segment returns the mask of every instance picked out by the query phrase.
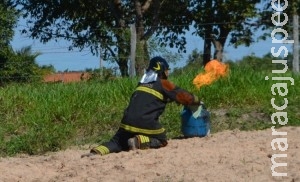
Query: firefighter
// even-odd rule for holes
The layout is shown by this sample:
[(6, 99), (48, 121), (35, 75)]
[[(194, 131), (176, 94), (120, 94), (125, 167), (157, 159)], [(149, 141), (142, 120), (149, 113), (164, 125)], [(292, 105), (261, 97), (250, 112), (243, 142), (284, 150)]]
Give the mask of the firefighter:
[(198, 97), (187, 91), (175, 85), (166, 79), (168, 78), (169, 65), (165, 59), (161, 57), (153, 57), (150, 61), (149, 65), (145, 73), (142, 77), (137, 86), (130, 99), (128, 107), (125, 110), (118, 130), (110, 140), (96, 147), (91, 149), (90, 153), (82, 155), (81, 157), (87, 157), (98, 154), (103, 155), (125, 151), (139, 149), (144, 149), (165, 147), (168, 144), (165, 130), (159, 121), (159, 117), (164, 111), (167, 103), (174, 101), (185, 106), (197, 106), (201, 103)]

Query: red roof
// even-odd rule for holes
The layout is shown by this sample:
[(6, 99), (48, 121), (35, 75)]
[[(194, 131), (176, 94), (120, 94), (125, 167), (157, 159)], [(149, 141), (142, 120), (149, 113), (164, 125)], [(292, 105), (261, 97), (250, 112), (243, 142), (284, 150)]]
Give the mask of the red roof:
[(72, 82), (77, 82), (85, 80), (88, 80), (90, 78), (90, 74), (89, 73), (79, 72), (65, 72), (61, 73), (57, 73), (49, 75), (46, 75), (44, 78), (44, 82), (61, 82), (65, 83)]

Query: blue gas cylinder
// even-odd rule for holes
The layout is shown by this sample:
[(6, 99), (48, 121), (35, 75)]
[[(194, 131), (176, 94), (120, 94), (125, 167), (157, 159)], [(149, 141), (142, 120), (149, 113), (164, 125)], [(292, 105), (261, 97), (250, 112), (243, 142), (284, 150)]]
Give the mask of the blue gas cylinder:
[(181, 121), (182, 119), (181, 126), (181, 132), (183, 133), (184, 137), (202, 137), (207, 136), (210, 132), (210, 113), (208, 112), (203, 104), (201, 104), (196, 111), (193, 112), (189, 107), (185, 106), (184, 106), (182, 111), (181, 114)]

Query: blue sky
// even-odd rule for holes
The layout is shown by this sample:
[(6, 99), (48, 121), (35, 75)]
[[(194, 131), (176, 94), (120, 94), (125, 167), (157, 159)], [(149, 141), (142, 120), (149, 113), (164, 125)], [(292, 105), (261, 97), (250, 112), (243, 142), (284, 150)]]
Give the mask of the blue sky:
[[(95, 69), (100, 67), (100, 61), (99, 57), (93, 56), (90, 52), (88, 47), (82, 51), (77, 50), (69, 51), (68, 47), (71, 43), (64, 40), (57, 41), (59, 42), (52, 41), (46, 44), (41, 44), (38, 40), (34, 40), (25, 36), (20, 34), (20, 30), (22, 26), (22, 22), (19, 22), (18, 26), (15, 30), (15, 35), (13, 41), (11, 42), (14, 49), (18, 50), (26, 46), (32, 46), (32, 52), (41, 52), (41, 55), (37, 57), (37, 63), (41, 65), (53, 65), (56, 71), (75, 71), (84, 70), (87, 68)], [(265, 41), (261, 41), (253, 44), (249, 47), (241, 46), (236, 49), (231, 46), (225, 45), (225, 59), (238, 60), (245, 56), (253, 54), (257, 56), (262, 56), (270, 52), (272, 46), (278, 47), (278, 45), (272, 44), (271, 37)], [(172, 67), (180, 67), (194, 49), (203, 50), (203, 41), (201, 38), (190, 35), (186, 35), (187, 43), (187, 53), (182, 54), (182, 62), (177, 63), (176, 65), (172, 65)], [(118, 65), (114, 64), (105, 62), (104, 65), (106, 67), (115, 67)], [(291, 50), (291, 44), (286, 46)], [(258, 36), (261, 32), (257, 32)]]

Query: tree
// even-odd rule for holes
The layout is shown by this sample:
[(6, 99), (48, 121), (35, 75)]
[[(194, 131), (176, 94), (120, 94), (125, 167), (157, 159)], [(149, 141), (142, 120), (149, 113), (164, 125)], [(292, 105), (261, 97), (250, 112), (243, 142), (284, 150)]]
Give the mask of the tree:
[[(281, 20), (282, 21), (286, 18), (283, 16), (287, 16), (288, 20), (287, 23), (280, 27), (290, 33), (292, 32), (292, 18), (293, 14), (299, 14), (300, 12), (300, 1), (296, 0), (291, 0), (287, 1), (274, 1), (275, 5), (279, 7), (280, 6), (285, 9), (281, 12), (279, 12)], [(276, 13), (274, 9), (272, 8), (272, 4), (271, 2), (267, 2), (263, 4), (263, 6), (262, 10), (259, 14), (259, 18), (257, 22), (265, 32), (260, 38), (264, 40), (268, 37), (270, 37), (270, 30), (272, 30), (278, 25), (276, 25), (272, 22), (271, 18), (274, 13)], [(279, 4), (275, 4), (279, 2), (281, 3)]]
[(36, 57), (40, 55), (39, 53), (31, 53), (31, 47), (25, 47), (15, 52), (11, 47), (10, 43), (13, 38), (14, 34), (14, 29), (16, 25), (19, 14), (19, 10), (16, 10), (12, 2), (7, 0), (0, 0), (0, 28), (1, 26), (0, 33), (0, 84), (3, 85), (10, 82), (30, 82), (40, 80), (42, 74), (51, 71), (52, 67), (46, 67), (40, 68), (35, 62)]
[(69, 41), (72, 43), (69, 47), (70, 50), (77, 48), (82, 49), (88, 46), (93, 54), (99, 54), (99, 49), (103, 50), (104, 59), (112, 58), (111, 61), (116, 61), (121, 68), (122, 76), (127, 74), (122, 70), (127, 68), (125, 63), (127, 58), (123, 55), (128, 51), (128, 42), (125, 41), (128, 39), (126, 28), (124, 23), (119, 15), (120, 10), (117, 1), (110, 1), (100, 0), (96, 1), (90, 0), (83, 1), (79, 0), (69, 1), (60, 1), (56, 0), (52, 1), (44, 1), (16, 0), (16, 4), (20, 6), (23, 11), (23, 17), (28, 19), (27, 23), (29, 28), (23, 30), (22, 33), (27, 34), (31, 37), (45, 43), (51, 40), (59, 41), (61, 38)]
[(17, 12), (10, 1), (6, 0), (0, 0), (0, 28), (1, 26), (0, 33), (0, 48), (3, 49), (4, 47), (8, 47), (10, 42), (13, 38), (14, 32), (14, 28), (17, 22), (17, 18), (18, 18)]
[(48, 73), (50, 72), (52, 68), (51, 66), (47, 67), (39, 67), (39, 65), (35, 62), (36, 58), (41, 54), (39, 53), (33, 53), (30, 46), (27, 46), (15, 52), (13, 51), (9, 51), (9, 53), (5, 55), (4, 59), (8, 61), (2, 66), (0, 73), (1, 80), (1, 84), (6, 83), (14, 82), (21, 83), (27, 83), (32, 82), (39, 81), (42, 79), (43, 73)]
[[(270, 29), (271, 31), (277, 28), (281, 28), (285, 30), (288, 34), (287, 40), (294, 40), (293, 49), (293, 57), (294, 55), (292, 67), (294, 72), (299, 72), (299, 46), (297, 45), (299, 41), (299, 30), (297, 30), (297, 26), (299, 23), (298, 16), (300, 12), (300, 1), (296, 0), (290, 0), (288, 1), (274, 1), (274, 5), (280, 10), (274, 10), (273, 6), (272, 8), (272, 3), (265, 3), (263, 9), (263, 10), (260, 14), (260, 18), (258, 22), (266, 32), (266, 33), (261, 36), (260, 38), (264, 40), (266, 37), (270, 37)], [(271, 18), (275, 13), (280, 17), (280, 21), (282, 22), (286, 19), (286, 23), (282, 23), (285, 25), (276, 25), (271, 19)], [(281, 33), (277, 33), (276, 36), (279, 36), (284, 37), (285, 35)], [(274, 17), (275, 21), (277, 21), (279, 17)], [(276, 4), (279, 3), (281, 4)], [(292, 24), (294, 23), (295, 25)], [(294, 39), (296, 38), (297, 40)]]
[(130, 41), (129, 28), (131, 24), (136, 24), (137, 40), (136, 71), (139, 75), (143, 73), (149, 54), (147, 47), (147, 40), (157, 31), (164, 32), (162, 39), (166, 40), (173, 36), (172, 41), (164, 41), (172, 46), (175, 44), (182, 48), (185, 43), (185, 39), (174, 36), (171, 32), (182, 33), (182, 27), (174, 27), (168, 28), (169, 25), (182, 23), (186, 16), (187, 10), (188, 0), (161, 1), (159, 0), (109, 0), (84, 0), (62, 1), (56, 0), (50, 1), (38, 0), (34, 1), (26, 0), (16, 0), (16, 4), (20, 6), (24, 13), (24, 17), (28, 19), (28, 29), (24, 29), (22, 33), (27, 33), (33, 38), (38, 39), (42, 42), (47, 42), (53, 39), (58, 41), (62, 38), (72, 42), (70, 49), (77, 48), (82, 49), (85, 47), (90, 47), (92, 53), (95, 54), (99, 53), (100, 47), (103, 53), (104, 60), (109, 60), (116, 61), (120, 68), (122, 76), (128, 76), (128, 69), (127, 62), (130, 51)]
[[(138, 42), (137, 47), (142, 49), (138, 50), (137, 55), (149, 55), (146, 42), (151, 36), (157, 37), (159, 44), (163, 47), (168, 46), (172, 48), (175, 47), (180, 51), (185, 51), (186, 40), (184, 36), (185, 32), (184, 30), (188, 30), (189, 26), (189, 22), (191, 21), (188, 9), (189, 0), (179, 0), (167, 1), (169, 0), (162, 1), (156, 0), (154, 1), (148, 0), (142, 5), (141, 1), (135, 0), (136, 13), (137, 38)], [(144, 65), (137, 66), (140, 68), (146, 67), (145, 59), (148, 60), (148, 57), (138, 56), (144, 59), (142, 60), (138, 61)], [(142, 73), (143, 70), (138, 70), (138, 73)]]
[(70, 49), (76, 47), (82, 49), (85, 47), (90, 47), (92, 53), (97, 54), (101, 48), (103, 60), (110, 60), (115, 61), (119, 65), (122, 76), (128, 76), (128, 60), (130, 52), (130, 33), (129, 29), (130, 25), (135, 24), (137, 37), (136, 66), (136, 74), (141, 75), (147, 63), (146, 62), (149, 58), (149, 53), (147, 41), (153, 36), (158, 38), (160, 45), (178, 48), (179, 52), (186, 51), (185, 45), (186, 45), (185, 33), (193, 26), (197, 30), (193, 33), (204, 39), (204, 47), (203, 64), (205, 64), (211, 59), (211, 46), (213, 45), (215, 49), (214, 58), (222, 60), (225, 43), (230, 35), (229, 42), (235, 46), (242, 44), (249, 46), (253, 41), (253, 35), (255, 28), (253, 18), (257, 16), (257, 9), (255, 5), (261, 0), (249, 0), (245, 1), (229, 0), (208, 0), (204, 1), (192, 0), (130, 0), (86, 0), (58, 1), (60, 0), (47, 1), (37, 0), (33, 1), (29, 0), (16, 0), (16, 3), (22, 8), (25, 18), (29, 18), (28, 23), (29, 28), (23, 30), (23, 33), (27, 33), (33, 38), (38, 39), (42, 42), (47, 42), (54, 39), (58, 41), (62, 38), (72, 42)]
[(9, 1), (5, 0), (0, 0), (0, 49), (0, 83), (2, 82), (1, 73), (3, 73), (3, 70), (5, 66), (8, 61), (8, 56), (12, 53), (12, 49), (10, 46), (10, 42), (13, 38), (14, 32), (14, 28), (17, 22), (17, 12), (12, 5), (13, 4)]
[(203, 64), (205, 65), (211, 58), (211, 45), (213, 45), (215, 50), (213, 58), (222, 61), (223, 54), (225, 43), (229, 36), (230, 36), (229, 42), (237, 47), (241, 44), (248, 46), (253, 42), (253, 34), (256, 27), (253, 26), (253, 20), (257, 15), (257, 11), (256, 4), (260, 2), (260, 0), (249, 0), (245, 1), (231, 0), (212, 0), (200, 1), (194, 0), (190, 2), (191, 10), (193, 17), (194, 23), (193, 25), (196, 30), (194, 34), (199, 36), (204, 39), (204, 45)]
[(194, 49), (190, 55), (188, 57), (188, 61), (187, 59), (188, 64), (193, 64), (197, 63), (195, 64), (200, 64), (200, 65), (204, 63), (202, 63), (203, 61), (201, 55), (203, 55), (202, 53), (197, 50), (199, 49)]

